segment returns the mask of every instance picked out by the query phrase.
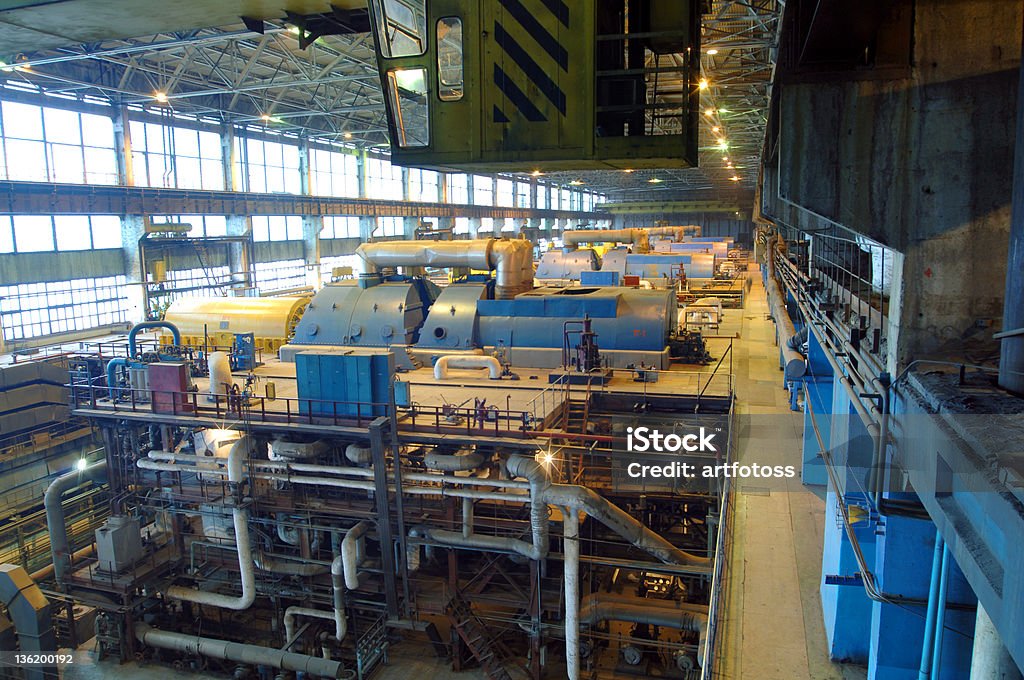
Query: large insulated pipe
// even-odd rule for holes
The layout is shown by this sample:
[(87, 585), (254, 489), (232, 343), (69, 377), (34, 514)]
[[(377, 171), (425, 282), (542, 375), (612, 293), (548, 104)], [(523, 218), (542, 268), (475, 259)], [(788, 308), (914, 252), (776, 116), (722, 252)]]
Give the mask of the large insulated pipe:
[(648, 230), (639, 228), (629, 228), (627, 229), (605, 230), (577, 230), (567, 231), (562, 234), (563, 244), (568, 248), (574, 248), (583, 243), (628, 243), (634, 245), (634, 252), (641, 253), (649, 252), (650, 246)]
[(340, 642), (347, 636), (347, 619), (345, 611), (344, 591), (345, 587), (343, 559), (340, 555), (333, 560), (330, 569), (332, 580), (333, 602), (333, 611), (328, 611), (298, 607), (290, 607), (285, 611), (284, 622), (287, 642), (286, 647), (292, 643), (295, 637), (294, 622), (296, 616), (306, 616), (334, 621), (335, 625), (334, 641)]
[(483, 270), (495, 270), (496, 285), (495, 296), (499, 299), (508, 299), (533, 288), (532, 244), (528, 240), (490, 239), (477, 239), (465, 241), (392, 241), (362, 244), (356, 252), (366, 264), (366, 272), (374, 272), (384, 268), (432, 266), (446, 268), (456, 267)]
[(134, 628), (135, 637), (142, 643), (152, 647), (171, 650), (187, 654), (198, 655), (257, 666), (264, 666), (307, 674), (318, 677), (342, 678), (343, 662), (264, 647), (155, 629), (144, 623), (137, 623)]
[(703, 638), (708, 623), (709, 613), (706, 605), (700, 605), (677, 602), (673, 600), (659, 600), (602, 593), (596, 593), (584, 598), (580, 608), (580, 624), (590, 627), (602, 621), (611, 620), (635, 623), (642, 623), (697, 633)]
[(500, 362), (494, 356), (474, 355), (446, 355), (438, 358), (434, 365), (434, 375), (436, 380), (444, 380), (449, 378), (449, 369), (477, 369), (484, 368), (488, 370), (490, 379), (497, 380), (501, 378), (502, 370)]
[(562, 508), (564, 541), (564, 584), (566, 608), (564, 625), (566, 645), (567, 674), (568, 680), (579, 680), (579, 664), (580, 640), (579, 617), (580, 612), (579, 593), (579, 564), (580, 558), (579, 535), (579, 517), (575, 509), (566, 507)]
[(798, 379), (805, 375), (807, 366), (804, 356), (790, 346), (789, 340), (797, 334), (785, 303), (786, 298), (779, 285), (775, 273), (774, 258), (776, 254), (777, 237), (769, 240), (767, 252), (767, 266), (766, 289), (771, 314), (776, 323), (779, 337), (779, 346), (784, 366), (784, 373), (786, 381)]
[(58, 477), (48, 486), (44, 496), (44, 502), (55, 580), (61, 584), (71, 563), (70, 547), (65, 516), (62, 503), (63, 497), (66, 492), (80, 484), (85, 480), (98, 481), (105, 477), (107, 464), (104, 460), (93, 463), (83, 470), (74, 470)]
[(687, 234), (694, 236), (700, 236), (703, 228), (699, 225), (686, 225), (684, 226), (674, 226), (652, 227), (647, 229), (649, 236), (671, 236), (676, 242), (681, 242)]
[(362, 520), (346, 532), (341, 545), (341, 556), (344, 578), (346, 587), (351, 590), (358, 589), (360, 584), (358, 575), (359, 557), (362, 553), (359, 544), (370, 528), (370, 523)]
[(211, 402), (216, 401), (218, 397), (226, 397), (230, 392), (233, 384), (229, 355), (225, 352), (216, 351), (210, 353), (208, 357), (209, 377), (209, 398)]
[[(242, 592), (240, 596), (236, 597), (178, 586), (171, 586), (166, 593), (168, 597), (206, 605), (235, 610), (244, 610), (252, 605), (256, 597), (255, 570), (248, 524), (248, 512), (236, 500), (232, 513)], [(248, 436), (242, 436), (229, 449), (227, 468), (229, 485), (236, 494), (238, 486), (243, 480), (243, 463), (250, 453), (251, 441)]]
[(529, 456), (512, 455), (506, 465), (510, 475), (524, 477), (531, 482), (531, 496), (538, 496), (542, 502), (531, 506), (531, 521), (544, 527), (546, 532), (547, 522), (547, 503), (583, 511), (636, 546), (666, 563), (704, 568), (712, 566), (710, 559), (686, 552), (678, 548), (615, 505), (588, 488), (576, 485), (551, 484), (546, 470), (542, 464)]
[(136, 342), (136, 336), (141, 331), (159, 328), (165, 328), (171, 332), (174, 346), (181, 346), (181, 336), (179, 330), (174, 324), (163, 321), (151, 321), (137, 324), (128, 332), (129, 354), (129, 358), (135, 358), (137, 349)]
[(453, 454), (440, 453), (436, 449), (428, 452), (424, 455), (424, 465), (427, 469), (448, 472), (468, 471), (475, 470), (481, 467), (485, 461), (484, 455), (468, 449), (461, 452)]

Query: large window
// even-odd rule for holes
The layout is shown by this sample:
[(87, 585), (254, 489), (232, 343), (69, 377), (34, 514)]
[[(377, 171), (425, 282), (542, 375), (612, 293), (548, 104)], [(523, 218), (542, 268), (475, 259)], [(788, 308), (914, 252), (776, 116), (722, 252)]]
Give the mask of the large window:
[(263, 293), (304, 287), (306, 283), (305, 265), (303, 260), (288, 260), (284, 261), (259, 263), (254, 265), (257, 288)]
[(376, 237), (386, 236), (387, 237), (404, 237), (404, 218), (400, 217), (377, 217), (378, 225), (372, 235)]
[(367, 157), (365, 165), (367, 197), (373, 199), (403, 201), (402, 173), (400, 166), (393, 166), (388, 160), (374, 157)]
[(530, 186), (529, 182), (515, 181), (515, 207), (524, 208), (530, 208)]
[(53, 216), (43, 215), (20, 215), (8, 216), (0, 215), (0, 253), (22, 253), (85, 250), (122, 247), (120, 217), (110, 215), (106, 216), (62, 215)]
[(460, 235), (469, 234), (470, 220), (466, 217), (456, 217), (453, 229), (453, 234)]
[(446, 179), (448, 192), (448, 202), (452, 204), (465, 205), (470, 203), (468, 192), (468, 177), (464, 174), (449, 174)]
[(0, 178), (21, 181), (44, 181), (114, 185), (118, 181), (112, 121), (110, 117), (5, 101), (0, 103)]
[(494, 203), (494, 183), (492, 178), (488, 176), (475, 175), (473, 178), (474, 188), (472, 204), (479, 206), (492, 206)]
[(257, 193), (289, 193), (298, 194), (301, 190), (298, 147), (294, 144), (250, 139), (236, 140), (243, 152), (240, 156), (243, 160), (244, 190)]
[(409, 198), (413, 201), (432, 202), (436, 203), (439, 199), (438, 193), (439, 175), (437, 172), (413, 168), (409, 170)]
[(495, 181), (495, 205), (505, 207), (514, 207), (514, 181), (503, 178), (497, 178)]
[(0, 286), (0, 320), (5, 340), (14, 341), (61, 333), (86, 330), (126, 321), (127, 307), (126, 278), (122, 275), (113, 277), (87, 278), (53, 282)]
[(135, 185), (157, 187), (218, 190), (224, 190), (224, 177), (220, 137), (217, 133), (132, 120), (130, 127)]
[(313, 149), (310, 153), (311, 181), (311, 194), (318, 196), (349, 197), (358, 197), (357, 159), (353, 154)]
[(252, 216), (253, 241), (271, 241), (302, 240), (302, 220), (301, 216), (292, 215), (290, 216)]
[(323, 218), (324, 226), (320, 234), (321, 239), (360, 238), (360, 218), (355, 216), (328, 216)]

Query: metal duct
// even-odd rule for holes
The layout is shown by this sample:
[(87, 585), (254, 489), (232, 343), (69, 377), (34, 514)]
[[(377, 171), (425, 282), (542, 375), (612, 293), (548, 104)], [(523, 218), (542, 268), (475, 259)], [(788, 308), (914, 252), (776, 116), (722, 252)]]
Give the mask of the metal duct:
[(187, 654), (198, 655), (241, 663), (304, 673), (319, 677), (342, 678), (343, 664), (338, 661), (258, 646), (155, 629), (144, 623), (137, 623), (134, 629), (135, 636), (142, 643), (149, 646), (176, 651)]
[[(235, 610), (244, 610), (251, 606), (256, 596), (254, 565), (248, 523), (248, 511), (240, 506), (236, 497), (232, 513), (235, 538), (238, 555), (242, 594), (236, 597), (178, 586), (168, 587), (167, 596), (174, 599), (179, 599), (200, 604)], [(228, 483), (233, 494), (237, 494), (239, 485), (243, 478), (242, 467), (250, 452), (251, 445), (249, 436), (243, 436), (232, 445), (227, 458)], [(149, 461), (137, 461), (140, 467)], [(217, 641), (211, 641), (211, 643), (234, 644)]]
[(454, 454), (439, 453), (436, 449), (428, 452), (424, 455), (424, 467), (433, 470), (451, 472), (476, 470), (481, 467), (485, 461), (484, 456), (470, 449), (463, 450)]
[(181, 336), (178, 328), (172, 323), (161, 321), (151, 321), (137, 324), (128, 332), (129, 354), (129, 358), (136, 358), (137, 346), (136, 341), (136, 337), (139, 332), (152, 329), (161, 328), (167, 329), (171, 332), (174, 346), (181, 346)]
[(62, 501), (64, 494), (87, 479), (96, 482), (105, 477), (107, 463), (103, 460), (92, 464), (84, 470), (74, 470), (58, 477), (49, 485), (44, 495), (44, 505), (47, 522), (55, 580), (59, 583), (63, 583), (64, 578), (71, 565), (70, 554), (70, 547)]
[(484, 368), (488, 369), (490, 380), (499, 380), (503, 371), (500, 363), (494, 356), (474, 355), (446, 355), (438, 358), (434, 365), (434, 376), (436, 380), (444, 380), (449, 378), (448, 370), (452, 368), (461, 369), (475, 369)]
[(356, 252), (366, 264), (366, 272), (376, 272), (383, 268), (416, 267), (465, 268), (483, 270), (495, 270), (496, 285), (495, 294), (498, 299), (507, 299), (533, 288), (532, 244), (527, 240), (489, 239), (478, 239), (462, 241), (392, 241), (362, 244)]
[(369, 446), (363, 446), (353, 443), (347, 446), (345, 450), (345, 456), (349, 461), (358, 465), (369, 465), (372, 461), (372, 452)]
[(612, 620), (635, 623), (643, 623), (693, 632), (697, 633), (703, 637), (709, 619), (708, 606), (677, 602), (673, 600), (660, 600), (601, 593), (595, 593), (584, 598), (580, 608), (580, 624), (587, 626), (592, 626), (603, 620)]
[(799, 379), (805, 375), (807, 367), (805, 357), (789, 345), (789, 340), (793, 338), (797, 333), (790, 317), (785, 303), (786, 299), (778, 284), (775, 274), (774, 260), (777, 248), (778, 237), (769, 238), (767, 253), (767, 265), (766, 290), (771, 314), (777, 325), (778, 341), (782, 358), (785, 377), (786, 381)]
[[(50, 603), (23, 567), (4, 563), (0, 568), (0, 600), (5, 604), (9, 616), (17, 632), (20, 651), (25, 653), (42, 652), (52, 654), (57, 648), (56, 637), (53, 630)], [(24, 670), (26, 680), (32, 680), (57, 677), (57, 669), (53, 667), (27, 666)]]
[(576, 247), (581, 243), (628, 243), (634, 245), (634, 252), (643, 253), (649, 252), (650, 246), (648, 230), (636, 228), (628, 229), (606, 230), (576, 230), (564, 232), (562, 236), (563, 244), (567, 247)]
[(694, 236), (700, 236), (703, 228), (699, 225), (686, 225), (684, 226), (674, 226), (652, 227), (646, 229), (650, 236), (669, 236), (678, 242), (682, 242), (687, 234)]
[(327, 573), (329, 569), (328, 565), (305, 561), (299, 561), (303, 558), (287, 559), (265, 555), (254, 555), (253, 561), (256, 568), (262, 571), (292, 576), (300, 576), (307, 577)]

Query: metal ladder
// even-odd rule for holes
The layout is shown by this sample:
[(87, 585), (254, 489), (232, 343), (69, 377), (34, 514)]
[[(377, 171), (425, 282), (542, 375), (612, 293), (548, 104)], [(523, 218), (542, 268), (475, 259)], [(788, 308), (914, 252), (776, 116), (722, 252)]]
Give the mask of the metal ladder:
[(510, 672), (509, 666), (514, 666), (513, 655), (502, 643), (490, 635), (484, 623), (473, 613), (470, 605), (459, 595), (455, 595), (449, 604), (448, 616), (454, 628), (471, 653), (491, 680), (513, 680), (513, 676)]

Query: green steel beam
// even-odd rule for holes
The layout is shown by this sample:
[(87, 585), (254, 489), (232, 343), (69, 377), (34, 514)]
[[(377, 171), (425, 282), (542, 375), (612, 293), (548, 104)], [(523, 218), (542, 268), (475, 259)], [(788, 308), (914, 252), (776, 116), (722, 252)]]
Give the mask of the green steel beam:
[(735, 213), (743, 210), (738, 204), (726, 201), (710, 200), (696, 200), (692, 201), (658, 201), (611, 203), (601, 205), (602, 210), (615, 214), (653, 214), (686, 213)]

